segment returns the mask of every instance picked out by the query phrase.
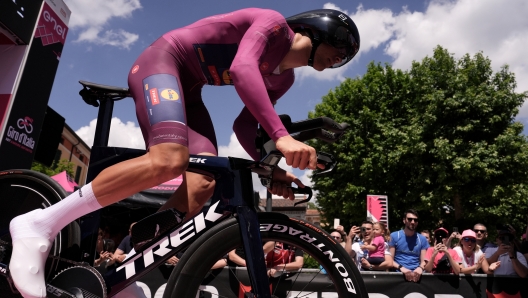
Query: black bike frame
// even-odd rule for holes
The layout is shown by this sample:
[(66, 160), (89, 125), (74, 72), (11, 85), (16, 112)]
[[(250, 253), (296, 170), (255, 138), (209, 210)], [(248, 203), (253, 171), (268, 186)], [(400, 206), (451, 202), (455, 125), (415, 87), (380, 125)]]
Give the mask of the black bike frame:
[[(196, 156), (191, 155), (188, 171), (205, 172), (213, 175), (216, 181), (216, 186), (210, 205), (181, 226), (162, 235), (160, 240), (144, 249), (127, 258), (122, 265), (103, 276), (109, 291), (109, 297), (113, 296), (152, 270), (165, 263), (169, 258), (188, 247), (195, 240), (220, 221), (236, 213), (238, 221), (241, 227), (241, 232), (252, 289), (261, 297), (271, 297), (266, 270), (258, 220), (253, 198), (253, 189), (250, 166), (259, 164), (248, 160), (229, 157)], [(88, 183), (92, 180), (105, 168), (120, 161), (143, 155), (145, 151), (136, 149), (107, 147), (109, 136), (110, 125), (113, 109), (113, 100), (101, 101), (98, 115), (96, 132), (92, 149), (88, 174)], [(95, 211), (90, 217), (98, 217), (100, 213)], [(95, 243), (93, 243), (93, 251), (95, 251)]]
[(131, 256), (129, 255), (122, 265), (104, 276), (106, 284), (110, 289), (109, 297), (114, 295), (152, 270), (163, 264), (172, 256), (186, 248), (196, 239), (219, 222), (235, 213), (241, 228), (241, 234), (247, 262), (248, 271), (252, 281), (252, 287), (260, 297), (270, 297), (268, 282), (260, 234), (260, 230), (255, 207), (253, 201), (253, 191), (250, 165), (256, 163), (242, 159), (191, 155), (188, 171), (204, 171), (213, 175), (216, 180), (216, 187), (210, 205), (202, 209), (202, 211), (179, 227), (164, 234), (159, 240)]

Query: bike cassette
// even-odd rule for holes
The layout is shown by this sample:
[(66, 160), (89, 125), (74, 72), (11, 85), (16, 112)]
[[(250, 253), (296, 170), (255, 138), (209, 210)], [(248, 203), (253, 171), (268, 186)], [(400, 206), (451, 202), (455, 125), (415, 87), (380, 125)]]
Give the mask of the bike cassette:
[(48, 286), (48, 297), (53, 297), (49, 291), (54, 289), (52, 287), (56, 287), (72, 294), (77, 298), (107, 298), (107, 291), (105, 283), (100, 273), (93, 268), (88, 266), (77, 265), (65, 269), (58, 273), (50, 282), (51, 288)]

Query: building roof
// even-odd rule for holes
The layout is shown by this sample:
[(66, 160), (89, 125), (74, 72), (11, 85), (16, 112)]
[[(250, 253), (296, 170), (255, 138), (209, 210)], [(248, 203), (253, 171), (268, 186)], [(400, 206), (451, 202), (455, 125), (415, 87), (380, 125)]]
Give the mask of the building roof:
[[(294, 204), (303, 200), (306, 199), (306, 196), (301, 197), (303, 198), (296, 199), (292, 201), (287, 199), (272, 199), (272, 207), (275, 208), (289, 208), (302, 209), (306, 209), (307, 205), (307, 203), (303, 203), (296, 206), (294, 206)], [(260, 206), (266, 207), (267, 198), (261, 198), (259, 203), (259, 207)]]

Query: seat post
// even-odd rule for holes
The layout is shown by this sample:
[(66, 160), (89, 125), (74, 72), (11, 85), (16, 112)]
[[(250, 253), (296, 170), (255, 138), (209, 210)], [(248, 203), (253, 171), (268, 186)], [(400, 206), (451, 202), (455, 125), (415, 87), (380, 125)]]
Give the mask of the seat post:
[(96, 127), (93, 146), (105, 147), (108, 146), (109, 136), (112, 117), (113, 111), (114, 101), (106, 99), (100, 99), (100, 104), (98, 112), (97, 122)]

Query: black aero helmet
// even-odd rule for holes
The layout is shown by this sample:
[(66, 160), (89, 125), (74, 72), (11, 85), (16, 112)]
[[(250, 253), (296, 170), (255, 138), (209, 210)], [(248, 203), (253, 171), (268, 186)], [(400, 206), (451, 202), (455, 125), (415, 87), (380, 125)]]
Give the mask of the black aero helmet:
[(287, 18), (286, 20), (290, 28), (295, 32), (305, 31), (309, 35), (312, 42), (312, 51), (308, 63), (309, 66), (313, 66), (313, 60), (317, 47), (323, 42), (327, 43), (343, 51), (343, 57), (342, 61), (333, 65), (332, 68), (340, 67), (350, 61), (357, 53), (360, 47), (360, 38), (358, 30), (354, 22), (346, 14), (336, 10), (330, 9), (319, 9), (298, 14)]

